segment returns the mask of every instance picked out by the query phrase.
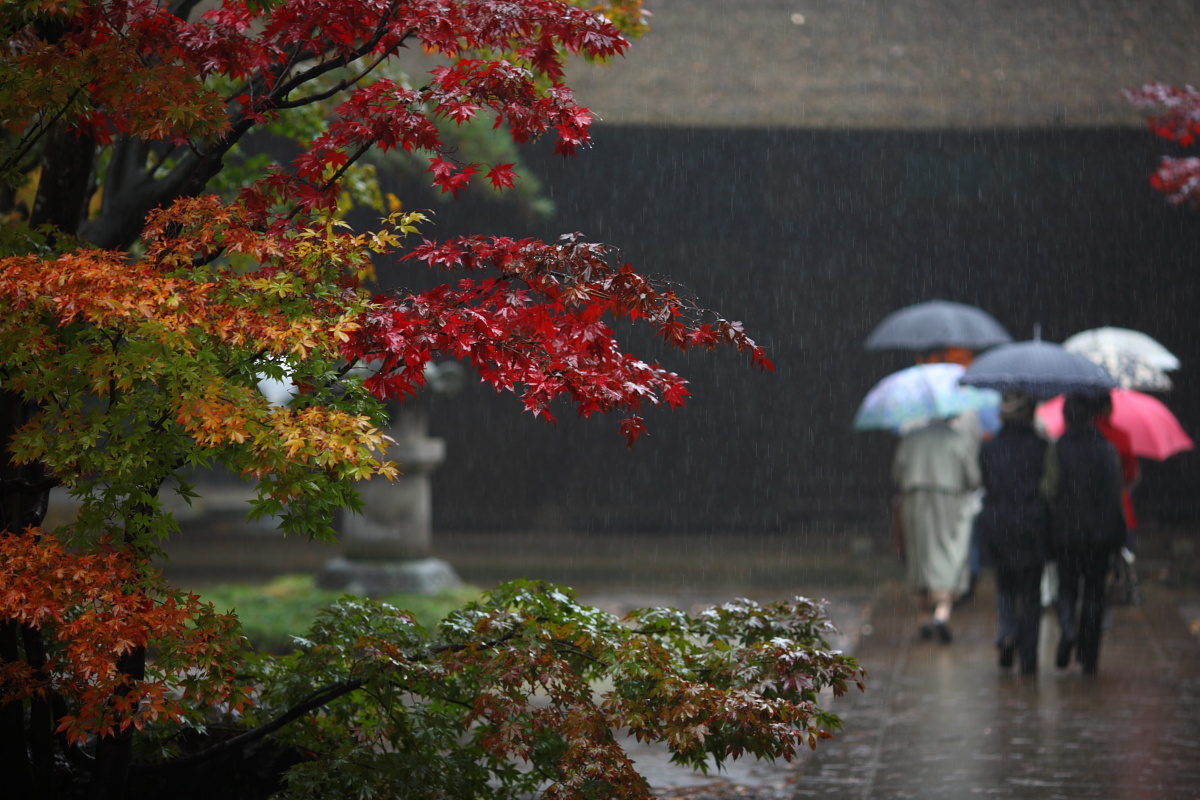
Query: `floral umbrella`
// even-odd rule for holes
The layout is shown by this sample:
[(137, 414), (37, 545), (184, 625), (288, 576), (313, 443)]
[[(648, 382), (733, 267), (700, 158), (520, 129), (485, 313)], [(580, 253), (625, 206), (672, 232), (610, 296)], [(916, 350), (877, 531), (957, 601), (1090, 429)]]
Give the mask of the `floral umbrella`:
[(1167, 391), (1173, 385), (1166, 372), (1178, 369), (1180, 365), (1178, 358), (1150, 336), (1135, 330), (1113, 327), (1100, 327), (1075, 334), (1063, 342), (1064, 349), (1082, 356), (1104, 368), (1122, 388), (1146, 391)]
[(954, 417), (971, 410), (981, 411), (999, 406), (1000, 396), (998, 392), (961, 385), (957, 382), (965, 370), (961, 365), (948, 363), (918, 365), (901, 370), (884, 378), (870, 390), (860, 405), (853, 421), (854, 430), (886, 430), (901, 432), (933, 420)]
[[(1128, 434), (1134, 455), (1155, 460), (1164, 460), (1180, 452), (1193, 449), (1194, 444), (1170, 410), (1156, 398), (1137, 391), (1125, 389), (1113, 389), (1111, 393), (1113, 409), (1110, 419), (1112, 426)], [(1060, 395), (1040, 405), (1036, 414), (1052, 436), (1060, 436), (1065, 427), (1062, 412), (1064, 397)]]

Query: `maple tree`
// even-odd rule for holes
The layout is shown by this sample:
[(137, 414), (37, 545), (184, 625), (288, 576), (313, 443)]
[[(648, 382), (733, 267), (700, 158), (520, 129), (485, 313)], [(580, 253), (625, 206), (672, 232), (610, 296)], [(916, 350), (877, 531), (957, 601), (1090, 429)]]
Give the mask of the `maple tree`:
[[(739, 603), (694, 619), (668, 611), (637, 614), (625, 625), (575, 603), (565, 590), (537, 585), (508, 586), (429, 633), (396, 610), (347, 602), (330, 609), (296, 656), (274, 660), (247, 651), (234, 619), (168, 586), (148, 563), (176, 526), (160, 500), (165, 491), (189, 497), (188, 469), (219, 464), (256, 485), (251, 515), (275, 517), (283, 531), (330, 538), (334, 511), (357, 507), (356, 480), (390, 480), (383, 400), (415, 394), (434, 357), (466, 361), (484, 381), (546, 419), (563, 403), (582, 415), (614, 413), (630, 446), (644, 431), (644, 405), (681, 406), (687, 394), (683, 377), (624, 351), (609, 323), (621, 317), (650, 326), (675, 348), (734, 346), (765, 369), (771, 362), (741, 327), (619, 261), (612, 249), (571, 234), (554, 243), (499, 237), (423, 238), (428, 215), (396, 205), (376, 229), (356, 232), (340, 221), (348, 186), (371, 152), (398, 150), (427, 164), (431, 185), (453, 197), (479, 176), (499, 190), (517, 181), (513, 163), (464, 162), (451, 130), (483, 119), (520, 144), (551, 134), (565, 156), (587, 142), (591, 116), (563, 82), (564, 58), (619, 56), (644, 24), (639, 0), (277, 0), (161, 3), (148, 0), (14, 0), (1, 6), (0, 172), (0, 435), (0, 769), (18, 793), (113, 798), (154, 791), (157, 774), (174, 782), (256, 747), (276, 754), (263, 795), (287, 772), (287, 792), (316, 797), (331, 780), (401, 794), (514, 794), (546, 781), (558, 796), (645, 796), (646, 790), (612, 740), (613, 727), (667, 742), (686, 764), (744, 754), (787, 758), (837, 724), (816, 702), (819, 690), (862, 679), (852, 659), (823, 649), (829, 624), (807, 600), (765, 608)], [(372, 272), (419, 267), (457, 275), (429, 291), (371, 293)], [(244, 149), (255, 130), (288, 132), (298, 153), (285, 163), (263, 164)], [(78, 500), (79, 516), (61, 530), (43, 530), (47, 494), (56, 486)], [(388, 65), (410, 47), (437, 61), (418, 87)], [(271, 405), (257, 389), (259, 380), (288, 375), (300, 392), (287, 406)], [(597, 705), (588, 681), (611, 677), (616, 688)], [(435, 778), (437, 758), (453, 760), (457, 769)], [(553, 701), (544, 709), (527, 699), (544, 691)], [(534, 764), (533, 777), (516, 769), (513, 758)]]
[[(1162, 112), (1148, 117), (1148, 127), (1155, 135), (1186, 148), (1195, 144), (1200, 134), (1200, 92), (1190, 86), (1177, 87), (1161, 83), (1150, 83), (1136, 89), (1126, 90), (1125, 97), (1138, 108), (1158, 108)], [(1162, 156), (1157, 170), (1151, 175), (1150, 182), (1155, 189), (1167, 195), (1170, 203), (1177, 204), (1200, 204), (1200, 158), (1193, 156), (1184, 157)]]

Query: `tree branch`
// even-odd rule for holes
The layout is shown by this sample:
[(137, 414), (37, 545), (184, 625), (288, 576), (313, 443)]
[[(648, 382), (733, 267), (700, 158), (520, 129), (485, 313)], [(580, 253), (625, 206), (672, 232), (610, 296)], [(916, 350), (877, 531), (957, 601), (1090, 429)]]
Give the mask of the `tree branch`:
[[(348, 157), (346, 161), (323, 185), (318, 191), (324, 191), (336, 183), (348, 170), (355, 163), (370, 150), (373, 145), (370, 142), (361, 146), (352, 156)], [(301, 206), (297, 205), (292, 208), (288, 216), (292, 218), (301, 211)]]
[[(292, 722), (338, 698), (362, 688), (366, 683), (365, 678), (352, 678), (317, 690), (275, 718), (255, 728), (251, 729), (200, 752), (160, 763), (138, 765), (136, 769), (151, 771), (171, 770), (205, 762), (259, 740), (284, 727)], [(470, 643), (445, 644), (432, 647), (426, 652), (430, 655), (447, 652), (458, 652), (473, 647), (494, 648), (514, 638), (518, 632), (512, 631), (498, 639), (480, 644)]]
[(181, 19), (186, 21), (196, 6), (200, 4), (204, 0), (174, 0), (169, 7), (172, 14)]
[(276, 718), (264, 724), (233, 737), (198, 753), (164, 762), (153, 764), (139, 765), (136, 769), (150, 771), (170, 770), (191, 766), (208, 761), (265, 737), (292, 722), (342, 696), (357, 690), (363, 686), (365, 682), (362, 678), (355, 678), (320, 689)]
[(0, 173), (13, 169), (26, 157), (34, 145), (50, 132), (73, 104), (83, 87), (79, 86), (74, 89), (66, 101), (53, 115), (47, 118), (42, 118), (31, 133), (22, 138), (15, 153), (0, 163)]
[(40, 480), (32, 481), (20, 478), (14, 478), (0, 479), (0, 487), (5, 491), (10, 491), (22, 494), (33, 495), (47, 491), (60, 485), (59, 479), (55, 477), (47, 477)]
[[(284, 100), (291, 91), (330, 71), (350, 64), (364, 57), (375, 49), (387, 31), (387, 26), (395, 7), (394, 2), (381, 17), (371, 38), (355, 49), (352, 54), (345, 57), (339, 61), (324, 61), (297, 75), (289, 81), (280, 84), (271, 94), (270, 99), (274, 107), (296, 107), (325, 98), (317, 94), (304, 101), (294, 101), (296, 105), (283, 105)], [(396, 52), (413, 33), (408, 30), (392, 45), (380, 54), (378, 60), (352, 81), (355, 83)]]
[(307, 96), (298, 100), (276, 102), (273, 107), (278, 110), (289, 110), (325, 100), (355, 85), (372, 72), (393, 53), (389, 52), (380, 55), (375, 61), (354, 77), (341, 80), (327, 91)]

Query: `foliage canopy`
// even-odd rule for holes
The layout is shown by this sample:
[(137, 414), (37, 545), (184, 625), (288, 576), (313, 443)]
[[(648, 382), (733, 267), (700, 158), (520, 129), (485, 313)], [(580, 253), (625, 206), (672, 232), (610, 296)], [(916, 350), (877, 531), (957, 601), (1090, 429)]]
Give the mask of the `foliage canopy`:
[[(463, 161), (454, 128), (488, 122), (518, 145), (549, 134), (565, 156), (588, 142), (591, 116), (562, 81), (565, 57), (619, 57), (644, 25), (640, 0), (175, 0), (15, 0), (0, 6), (0, 212), (0, 436), (6, 456), (0, 466), (0, 773), (23, 796), (143, 797), (216, 778), (226, 797), (241, 764), (254, 761), (262, 773), (239, 784), (250, 797), (281, 788), (293, 796), (320, 796), (334, 786), (361, 796), (514, 796), (537, 786), (561, 797), (647, 796), (611, 730), (668, 742), (679, 761), (699, 765), (746, 753), (780, 759), (828, 734), (837, 720), (815, 704), (818, 692), (862, 679), (853, 660), (825, 649), (828, 623), (808, 600), (762, 607), (740, 601), (693, 618), (668, 610), (641, 612), (624, 623), (576, 604), (569, 591), (537, 584), (508, 585), (428, 632), (399, 610), (356, 600), (332, 606), (294, 654), (279, 659), (249, 652), (232, 617), (166, 585), (148, 562), (176, 526), (159, 499), (164, 490), (190, 497), (189, 468), (220, 464), (256, 484), (252, 514), (276, 517), (284, 531), (330, 537), (333, 511), (358, 504), (354, 481), (391, 478), (384, 400), (414, 395), (434, 357), (466, 361), (484, 381), (545, 419), (564, 401), (584, 416), (614, 412), (630, 446), (644, 430), (643, 405), (682, 406), (687, 394), (682, 377), (624, 351), (608, 323), (621, 317), (649, 326), (675, 348), (734, 346), (763, 369), (771, 362), (743, 329), (572, 233), (553, 243), (497, 237), (424, 238), (429, 216), (394, 201), (375, 230), (355, 231), (340, 220), (371, 153), (396, 150), (424, 160), (433, 187), (454, 197), (480, 174), (497, 191), (515, 186), (515, 164)], [(373, 270), (421, 267), (456, 275), (428, 292), (371, 292)], [(82, 504), (77, 521), (59, 531), (43, 530), (47, 492), (59, 485)], [(294, 143), (294, 158), (268, 165), (245, 149), (253, 132), (283, 133)], [(408, 48), (430, 54), (437, 64), (416, 82), (394, 69), (395, 56)], [(260, 380), (288, 375), (300, 392), (287, 406), (271, 405), (257, 389)], [(595, 700), (591, 685), (602, 676), (614, 687)]]
[[(1125, 94), (1128, 100), (1138, 108), (1157, 109), (1161, 112), (1147, 118), (1149, 129), (1157, 136), (1186, 148), (1192, 147), (1200, 136), (1200, 92), (1190, 86), (1178, 87), (1160, 83), (1150, 83), (1136, 89), (1127, 90)], [(1200, 202), (1200, 158), (1192, 156), (1182, 157), (1162, 156), (1157, 170), (1151, 175), (1150, 182), (1155, 189), (1167, 195), (1170, 203), (1195, 205)]]

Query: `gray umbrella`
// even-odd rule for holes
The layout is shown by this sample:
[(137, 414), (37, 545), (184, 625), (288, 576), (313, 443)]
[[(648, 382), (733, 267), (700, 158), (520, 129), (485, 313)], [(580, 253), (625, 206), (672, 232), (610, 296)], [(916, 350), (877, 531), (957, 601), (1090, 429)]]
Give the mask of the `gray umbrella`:
[(1013, 338), (993, 317), (975, 306), (949, 301), (934, 300), (906, 307), (893, 312), (883, 319), (868, 336), (865, 345), (867, 350), (906, 350), (916, 352), (925, 352), (946, 347), (959, 347), (974, 351), (980, 351), (996, 345), (1011, 342)]
[(1111, 375), (1100, 366), (1079, 355), (1068, 351), (1058, 344), (1036, 340), (1001, 345), (977, 357), (959, 380), (963, 384), (995, 389), (1002, 392), (1013, 390), (1022, 391), (1037, 400), (1046, 400), (1059, 394), (1105, 390), (1115, 388), (1117, 384)]

